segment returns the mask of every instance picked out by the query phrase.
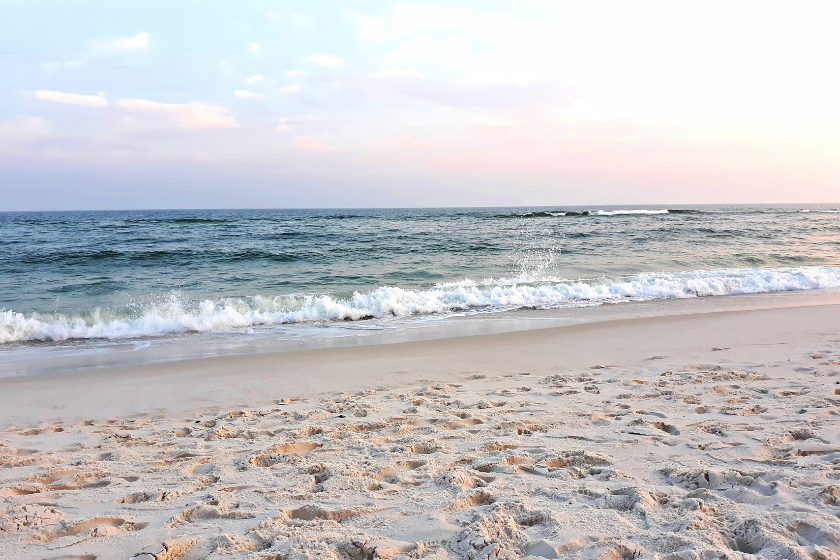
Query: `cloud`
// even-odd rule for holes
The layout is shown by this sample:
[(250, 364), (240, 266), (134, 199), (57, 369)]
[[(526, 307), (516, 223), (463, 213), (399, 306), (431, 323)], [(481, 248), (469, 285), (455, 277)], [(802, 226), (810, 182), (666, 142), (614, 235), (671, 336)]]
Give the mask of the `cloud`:
[(263, 97), (263, 94), (253, 92), (245, 90), (236, 90), (234, 93), (235, 96), (242, 98), (249, 98), (254, 99)]
[(106, 107), (109, 102), (102, 96), (84, 95), (45, 90), (38, 90), (34, 92), (35, 97), (44, 100), (60, 103), (78, 105), (90, 107)]
[(117, 104), (121, 108), (134, 111), (160, 115), (173, 119), (176, 124), (183, 128), (199, 129), (204, 128), (232, 128), (236, 126), (233, 114), (225, 107), (202, 102), (190, 102), (186, 104), (177, 104), (163, 103), (141, 99), (123, 99)]
[(291, 130), (291, 128), (287, 123), (287, 118), (283, 118), (279, 120), (279, 123), (277, 127), (279, 131), (285, 132)]
[(281, 87), (280, 89), (280, 93), (283, 94), (296, 93), (300, 92), (300, 90), (299, 86), (293, 85), (295, 86)]
[(256, 55), (260, 54), (261, 50), (260, 44), (257, 42), (252, 42), (248, 44), (247, 48), (248, 52), (249, 52)]
[(39, 117), (26, 115), (21, 115), (13, 119), (2, 122), (0, 122), (0, 144), (25, 143), (50, 136), (50, 128), (48, 122)]
[(294, 148), (299, 151), (310, 152), (326, 152), (331, 151), (331, 148), (324, 144), (318, 139), (312, 136), (297, 136), (294, 141)]
[(139, 32), (133, 37), (122, 38), (114, 40), (110, 44), (111, 48), (115, 50), (125, 50), (144, 49), (149, 47), (149, 34), (145, 32)]
[(305, 71), (297, 70), (287, 70), (284, 74), (286, 78), (292, 78), (305, 76), (309, 75), (309, 72)]
[(330, 67), (340, 67), (342, 64), (342, 60), (339, 58), (328, 54), (318, 53), (320, 54), (315, 54), (307, 58), (308, 61), (321, 66)]
[(257, 74), (259, 75), (254, 75), (250, 77), (245, 80), (249, 85), (259, 84), (265, 82), (265, 78), (264, 76)]

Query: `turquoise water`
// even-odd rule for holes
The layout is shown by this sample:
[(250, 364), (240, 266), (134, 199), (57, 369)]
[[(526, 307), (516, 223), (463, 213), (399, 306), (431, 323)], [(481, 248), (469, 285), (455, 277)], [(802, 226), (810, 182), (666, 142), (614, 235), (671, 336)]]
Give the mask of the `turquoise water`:
[(236, 210), (16, 213), (0, 213), (0, 344), (59, 343), (65, 341), (162, 337), (199, 332), (221, 333), (295, 325), (308, 326), (343, 321), (372, 321), (375, 325), (396, 317), (423, 319), (525, 308), (545, 309), (637, 300), (840, 288), (840, 205), (773, 206), (650, 206), (370, 210)]

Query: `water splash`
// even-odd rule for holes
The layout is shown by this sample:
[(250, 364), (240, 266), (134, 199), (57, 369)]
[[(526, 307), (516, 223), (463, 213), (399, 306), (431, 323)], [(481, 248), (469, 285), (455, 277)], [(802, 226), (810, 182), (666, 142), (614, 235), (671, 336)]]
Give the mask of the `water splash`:
[(562, 243), (565, 236), (562, 232), (558, 232), (526, 222), (517, 232), (517, 237), (514, 243), (514, 250), (510, 257), (515, 273), (515, 277), (525, 282), (534, 282), (540, 279), (556, 277), (557, 260), (562, 251)]

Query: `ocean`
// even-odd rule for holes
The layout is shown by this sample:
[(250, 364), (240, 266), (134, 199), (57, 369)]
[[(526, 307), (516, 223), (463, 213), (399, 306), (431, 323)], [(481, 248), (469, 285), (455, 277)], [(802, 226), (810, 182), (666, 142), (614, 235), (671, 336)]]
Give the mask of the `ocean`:
[(548, 310), (661, 299), (690, 298), (840, 288), (840, 205), (710, 206), (650, 205), (518, 208), (287, 210), (196, 210), (0, 213), (0, 351), (6, 356), (48, 348), (103, 349), (116, 342), (147, 345), (209, 333), (216, 337), (308, 338), (336, 332), (346, 336), (446, 321), (454, 317), (467, 321), (517, 309)]

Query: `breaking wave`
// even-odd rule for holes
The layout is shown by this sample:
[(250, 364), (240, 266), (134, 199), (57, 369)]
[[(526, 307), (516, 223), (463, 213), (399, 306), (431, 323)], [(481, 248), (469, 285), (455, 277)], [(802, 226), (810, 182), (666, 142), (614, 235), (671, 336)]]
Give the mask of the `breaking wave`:
[(840, 288), (840, 267), (798, 267), (704, 270), (677, 272), (643, 273), (620, 277), (573, 280), (547, 278), (537, 281), (488, 279), (478, 282), (467, 280), (439, 284), (429, 288), (413, 290), (396, 287), (381, 287), (366, 293), (356, 293), (344, 298), (332, 295), (324, 295), (233, 298), (199, 301), (173, 297), (169, 301), (122, 313), (97, 310), (78, 316), (25, 314), (9, 310), (0, 311), (0, 343), (32, 341), (59, 341), (75, 339), (118, 339), (169, 335), (190, 332), (223, 332), (238, 328), (312, 322), (325, 322), (439, 314), (457, 312), (490, 312), (524, 308), (552, 308), (594, 305), (610, 302), (713, 296), (833, 288)]
[(598, 216), (604, 217), (609, 216), (659, 215), (668, 214), (696, 214), (703, 213), (699, 210), (687, 209), (625, 209), (603, 210), (561, 210), (542, 211), (532, 211), (490, 216), (494, 218), (540, 218), (563, 217)]
[(645, 215), (668, 214), (670, 210), (666, 209), (651, 210), (645, 209), (635, 209), (619, 210), (621, 209), (609, 211), (599, 210), (595, 215), (602, 216), (627, 215)]

